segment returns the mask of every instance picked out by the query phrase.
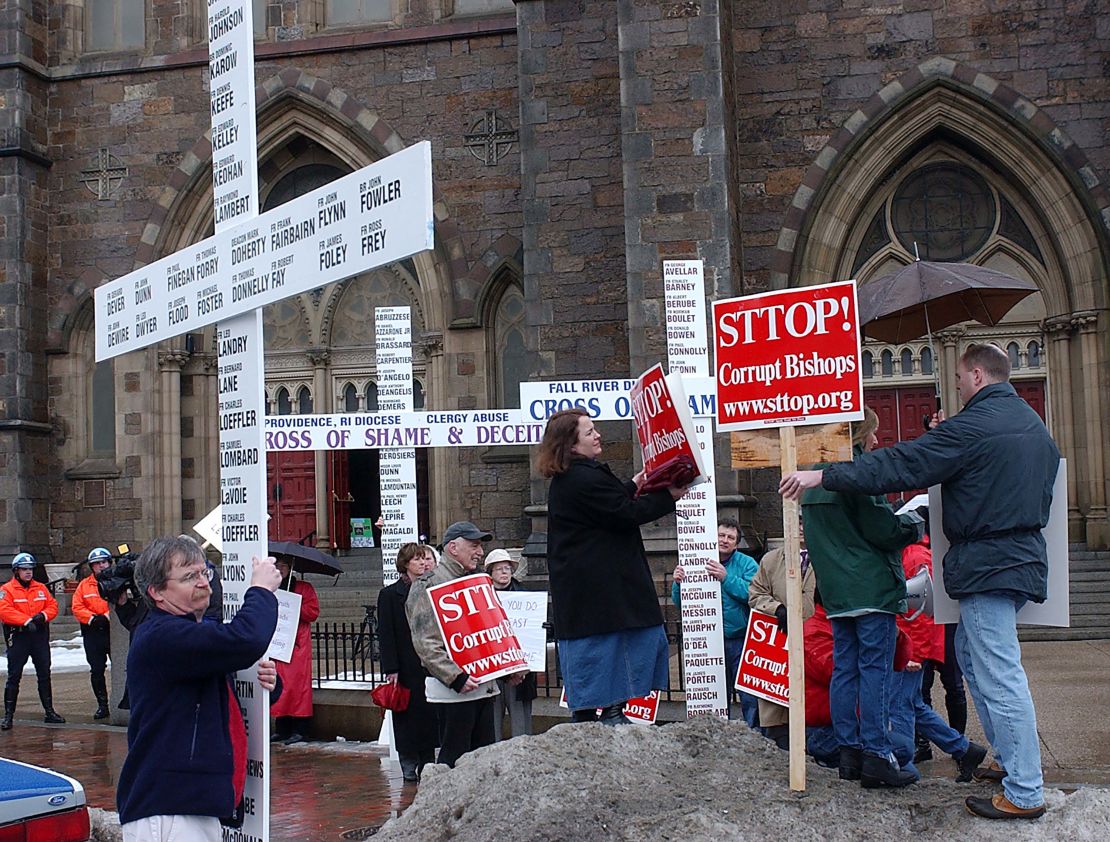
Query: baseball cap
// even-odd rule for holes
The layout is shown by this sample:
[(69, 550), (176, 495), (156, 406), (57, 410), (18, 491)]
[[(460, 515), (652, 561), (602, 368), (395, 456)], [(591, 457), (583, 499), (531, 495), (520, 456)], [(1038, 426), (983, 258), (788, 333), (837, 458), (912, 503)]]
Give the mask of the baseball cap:
[(442, 540), (444, 545), (457, 538), (463, 538), (475, 541), (488, 541), (492, 539), (492, 534), (481, 530), (477, 526), (470, 522), (454, 522), (445, 530)]

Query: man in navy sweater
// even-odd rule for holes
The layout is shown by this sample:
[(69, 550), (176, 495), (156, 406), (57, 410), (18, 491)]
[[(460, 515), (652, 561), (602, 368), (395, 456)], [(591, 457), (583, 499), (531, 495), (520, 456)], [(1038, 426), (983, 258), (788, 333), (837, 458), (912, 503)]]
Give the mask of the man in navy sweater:
[[(129, 748), (116, 791), (124, 842), (220, 841), (222, 820), (235, 818), (246, 778), (246, 733), (238, 701), (233, 695), (229, 677), (236, 671), (248, 668), (263, 658), (277, 623), (278, 604), (274, 593), (281, 581), (272, 559), (253, 561), (251, 585), (236, 616), (227, 624), (201, 621), (212, 594), (204, 553), (194, 541), (161, 537), (144, 550), (135, 567), (136, 584), (150, 608), (149, 616), (135, 629), (127, 660), (127, 682), (130, 699)], [(277, 677), (272, 661), (260, 662), (259, 684), (272, 691)]]

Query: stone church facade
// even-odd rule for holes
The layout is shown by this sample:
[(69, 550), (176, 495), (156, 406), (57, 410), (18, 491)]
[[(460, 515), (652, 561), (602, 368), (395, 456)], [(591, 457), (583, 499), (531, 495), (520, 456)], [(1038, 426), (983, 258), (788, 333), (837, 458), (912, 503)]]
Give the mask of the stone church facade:
[[(947, 409), (957, 406), (952, 370), (968, 341), (995, 340), (1010, 354), (1017, 387), (1042, 414), (1069, 459), (1069, 538), (1094, 548), (1107, 546), (1108, 275), (1110, 263), (1110, 25), (1096, 4), (1033, 1), (1001, 13), (985, 0), (848, 3), (648, 2), (644, 0), (286, 0), (255, 4), (260, 207), (268, 209), (422, 139), (432, 143), (436, 225), (435, 250), (266, 308), (267, 398), (272, 413), (357, 412), (376, 407), (373, 307), (412, 306), (417, 406), (440, 410), (515, 406), (521, 380), (628, 376), (665, 358), (662, 259), (702, 258), (713, 298), (856, 277), (863, 284), (921, 257), (981, 264), (1035, 281), (1039, 289), (996, 328), (966, 325), (938, 332), (933, 343), (868, 344), (863, 360), (868, 400), (880, 410), (886, 441), (913, 438), (932, 402), (935, 371)], [(0, 556), (21, 548), (65, 564), (90, 548), (185, 531), (217, 503), (216, 380), (211, 330), (99, 364), (93, 358), (92, 292), (99, 284), (206, 237), (212, 230), (205, 4), (192, 0), (29, 0), (0, 10), (0, 243)], [(516, 547), (543, 533), (543, 489), (524, 449), (429, 450), (419, 457), (421, 528), (434, 538), (452, 519), (471, 518)], [(344, 549), (352, 517), (375, 517), (378, 494), (374, 454), (323, 453), (270, 459), (271, 536)], [(729, 471), (726, 436), (718, 440), (718, 495), (758, 534), (777, 534), (776, 471)], [(627, 423), (603, 424), (608, 457), (628, 469), (634, 460)]]

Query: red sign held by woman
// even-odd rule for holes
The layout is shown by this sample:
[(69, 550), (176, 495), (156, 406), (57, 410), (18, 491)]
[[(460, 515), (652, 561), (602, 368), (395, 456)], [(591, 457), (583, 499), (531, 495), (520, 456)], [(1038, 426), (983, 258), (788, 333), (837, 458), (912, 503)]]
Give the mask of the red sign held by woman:
[(661, 365), (657, 364), (639, 377), (630, 391), (631, 408), (644, 459), (644, 481), (639, 490), (643, 493), (672, 486), (684, 486), (705, 482), (707, 478), (680, 376), (674, 375), (665, 376)]
[(428, 593), (432, 601), (438, 626), (450, 656), (457, 666), (477, 681), (484, 682), (511, 674), (528, 670), (527, 658), (497, 597), (490, 577), (485, 573), (467, 576), (429, 588)]

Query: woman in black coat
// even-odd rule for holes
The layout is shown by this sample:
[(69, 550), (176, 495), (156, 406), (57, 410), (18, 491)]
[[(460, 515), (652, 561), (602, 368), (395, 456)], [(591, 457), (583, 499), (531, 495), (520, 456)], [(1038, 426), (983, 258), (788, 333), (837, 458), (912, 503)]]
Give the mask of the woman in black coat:
[(609, 725), (627, 722), (621, 711), (627, 700), (667, 686), (669, 650), (659, 600), (641, 539), (640, 526), (672, 512), (686, 489), (674, 487), (636, 496), (643, 474), (623, 483), (598, 458), (601, 453), (601, 437), (585, 410), (573, 409), (555, 413), (548, 421), (537, 459), (538, 472), (552, 479), (548, 499), (547, 555), (558, 655), (568, 702), (576, 721), (589, 721), (598, 707), (603, 709), (601, 721)]
[(398, 553), (397, 568), (401, 575), (399, 580), (381, 590), (378, 597), (377, 620), (382, 672), (391, 683), (399, 683), (411, 692), (407, 710), (393, 713), (394, 736), (405, 782), (417, 782), (424, 764), (433, 762), (438, 741), (438, 723), (436, 710), (426, 701), (424, 680), (427, 675), (415, 651), (405, 611), (405, 605), (412, 581), (436, 565), (435, 553), (430, 547), (415, 543), (405, 543)]

